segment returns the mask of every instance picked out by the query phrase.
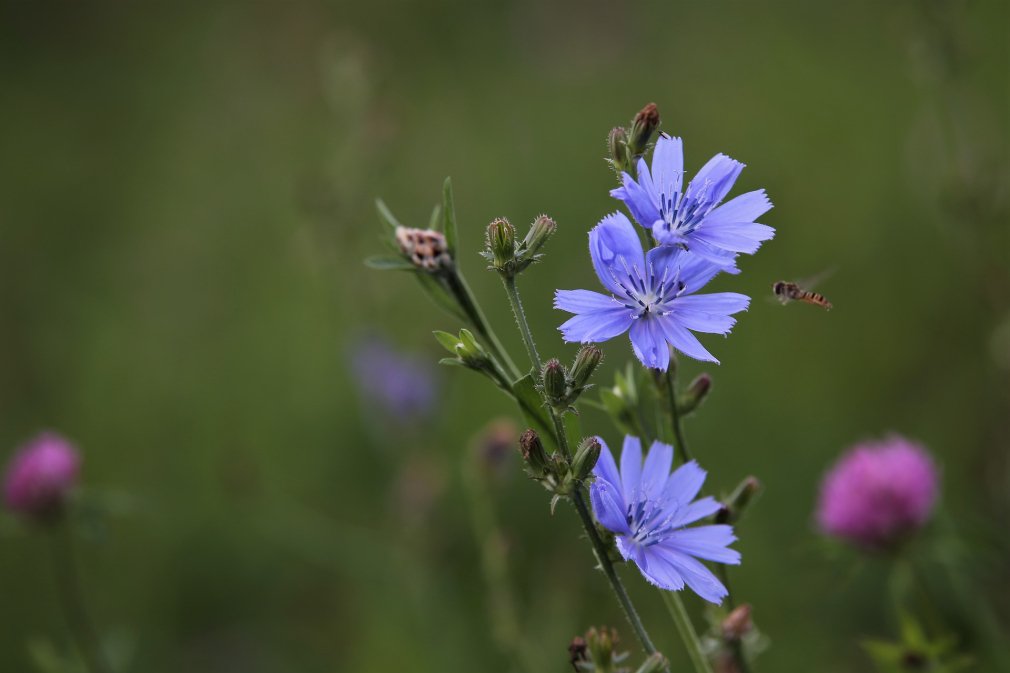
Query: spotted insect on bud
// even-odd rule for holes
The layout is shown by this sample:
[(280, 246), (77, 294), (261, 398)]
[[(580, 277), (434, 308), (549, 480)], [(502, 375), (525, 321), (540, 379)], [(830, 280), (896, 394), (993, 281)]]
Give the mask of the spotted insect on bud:
[(535, 478), (543, 478), (550, 472), (550, 461), (542, 443), (536, 431), (532, 429), (527, 429), (521, 435), (519, 441), (520, 450), (524, 461), (526, 463), (529, 474)]
[(628, 139), (626, 130), (621, 127), (615, 127), (609, 132), (607, 141), (609, 160), (611, 164), (618, 173), (631, 171), (632, 167), (631, 157), (628, 145)]
[(600, 456), (602, 447), (598, 438), (594, 437), (590, 437), (585, 439), (579, 446), (575, 454), (572, 465), (572, 473), (577, 481), (581, 481), (585, 479), (590, 475)]
[(519, 251), (517, 255), (517, 271), (522, 271), (531, 264), (539, 260), (542, 256), (539, 251), (556, 231), (557, 226), (553, 219), (545, 215), (540, 215), (533, 222), (526, 236), (519, 246)]
[(547, 399), (551, 406), (558, 407), (566, 406), (567, 381), (567, 377), (564, 366), (556, 359), (550, 359), (543, 367), (541, 374), (542, 386)]
[(486, 231), (486, 241), (488, 256), (494, 268), (500, 271), (514, 271), (515, 264), (516, 242), (515, 227), (505, 218), (497, 218), (489, 224)]
[(723, 638), (728, 642), (739, 642), (746, 634), (752, 630), (753, 624), (751, 617), (752, 607), (748, 604), (741, 604), (733, 610), (730, 613), (721, 623), (721, 629)]
[(658, 108), (655, 103), (649, 103), (636, 114), (632, 124), (630, 138), (628, 145), (631, 156), (636, 157), (644, 154), (652, 137), (658, 128), (660, 123)]
[(739, 520), (746, 510), (748, 506), (760, 492), (762, 488), (761, 482), (755, 476), (747, 476), (734, 490), (715, 516), (716, 523), (725, 524), (732, 524)]
[(667, 665), (667, 660), (661, 653), (655, 652), (646, 659), (641, 666), (637, 669), (636, 673), (657, 673), (666, 669)]
[(394, 235), (396, 243), (401, 251), (417, 268), (434, 273), (452, 268), (452, 258), (448, 251), (448, 246), (445, 236), (441, 232), (429, 229), (420, 229), (397, 226)]
[(681, 415), (686, 415), (691, 413), (697, 409), (705, 399), (711, 390), (712, 384), (712, 380), (710, 375), (706, 373), (702, 373), (697, 376), (689, 385), (687, 389), (677, 398), (678, 410)]
[(586, 344), (581, 347), (577, 354), (570, 372), (570, 380), (572, 388), (576, 391), (581, 392), (586, 386), (590, 378), (602, 361), (603, 357), (602, 350), (596, 346), (591, 344)]

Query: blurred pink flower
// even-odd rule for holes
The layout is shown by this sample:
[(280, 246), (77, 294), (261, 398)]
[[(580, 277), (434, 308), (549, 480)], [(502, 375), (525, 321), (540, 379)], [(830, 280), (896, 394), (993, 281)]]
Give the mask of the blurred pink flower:
[(18, 450), (7, 466), (4, 481), (4, 497), (6, 504), (12, 511), (36, 518), (42, 518), (58, 512), (67, 494), (77, 484), (80, 462), (78, 452), (68, 440), (53, 432), (44, 432)]
[(923, 447), (899, 435), (893, 435), (881, 441), (859, 444), (853, 447), (832, 467), (823, 480), (816, 517), (822, 533), (844, 539), (864, 549), (881, 550), (894, 547), (928, 520), (938, 495), (939, 477), (933, 460)]

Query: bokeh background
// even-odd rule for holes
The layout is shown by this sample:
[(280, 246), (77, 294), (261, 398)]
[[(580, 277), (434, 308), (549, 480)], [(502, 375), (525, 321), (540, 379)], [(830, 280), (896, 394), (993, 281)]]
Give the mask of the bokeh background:
[[(554, 329), (565, 317), (550, 308), (553, 288), (595, 287), (585, 232), (617, 204), (607, 195), (614, 178), (603, 161), (606, 133), (651, 100), (660, 106), (664, 130), (684, 136), (689, 171), (720, 150), (748, 163), (736, 191), (766, 187), (777, 206), (765, 220), (779, 235), (743, 265), (744, 274), (714, 283), (756, 297), (730, 339), (707, 338), (722, 366), (684, 365), (686, 377), (710, 370), (715, 392), (686, 429), (716, 491), (729, 491), (745, 474), (759, 475), (767, 490), (739, 530), (744, 563), (732, 580), (772, 643), (758, 670), (864, 671), (870, 668), (859, 639), (898, 637), (887, 564), (826, 548), (810, 523), (819, 478), (851, 442), (896, 430), (928, 444), (944, 469), (943, 513), (929, 534), (948, 540), (958, 574), (992, 600), (997, 616), (1009, 610), (1010, 242), (1008, 235), (1008, 3), (999, 1), (814, 2), (303, 2), (283, 3), (1, 3), (0, 29), (0, 456), (45, 427), (78, 441), (85, 458), (79, 561), (94, 616), (129, 671), (563, 671), (569, 638), (593, 624), (614, 624), (635, 645), (567, 506), (549, 517), (545, 492), (524, 477), (510, 447), (490, 454), (477, 438), (490, 420), (516, 419), (508, 400), (467, 371), (434, 369), (437, 405), (429, 415), (396, 416), (363, 393), (354, 362), (361, 343), (382, 341), (432, 362), (441, 355), (430, 330), (460, 327), (425, 299), (409, 275), (367, 270), (360, 260), (381, 250), (373, 200), (381, 195), (402, 221), (424, 227), (446, 175), (454, 177), (464, 271), (516, 359), (523, 354), (498, 283), (476, 255), (487, 221), (504, 214), (521, 226), (546, 211), (560, 223), (546, 262), (522, 277), (521, 288), (543, 354), (572, 357)], [(0, 529), (0, 670), (32, 671), (31, 652), (67, 646), (43, 534), (8, 518)], [(834, 312), (765, 302), (772, 281), (810, 276), (832, 267), (836, 273), (819, 287), (836, 305)], [(678, 665), (686, 661), (658, 596), (628, 568), (624, 575), (658, 642)], [(488, 591), (481, 544), (492, 544), (512, 588), (504, 599)], [(607, 344), (604, 382), (632, 356), (625, 338)], [(521, 635), (521, 657), (509, 649), (499, 610), (511, 603)], [(976, 644), (956, 600), (943, 622), (971, 650)], [(616, 430), (591, 409), (582, 416), (585, 428), (617, 443)], [(494, 519), (497, 537), (474, 535)]]

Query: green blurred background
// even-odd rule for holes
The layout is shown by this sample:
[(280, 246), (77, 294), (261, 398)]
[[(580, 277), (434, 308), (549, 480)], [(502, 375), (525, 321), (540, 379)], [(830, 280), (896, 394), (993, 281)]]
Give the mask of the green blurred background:
[[(659, 105), (665, 131), (684, 136), (689, 171), (720, 150), (749, 164), (734, 193), (765, 186), (777, 206), (765, 219), (779, 234), (734, 277), (714, 282), (757, 298), (729, 339), (705, 339), (723, 365), (685, 364), (685, 377), (707, 369), (716, 378), (713, 396), (686, 429), (715, 490), (726, 491), (747, 473), (759, 476), (768, 490), (739, 530), (744, 563), (732, 579), (772, 642), (760, 671), (867, 671), (861, 637), (896, 637), (895, 616), (885, 600), (888, 564), (827, 552), (810, 524), (819, 478), (845, 445), (895, 430), (927, 443), (943, 467), (944, 536), (959, 535), (959, 568), (1007, 613), (1010, 604), (1008, 517), (1010, 513), (1010, 300), (1008, 220), (1008, 5), (1005, 1), (700, 3), (520, 2), (282, 3), (1, 3), (0, 23), (0, 457), (44, 427), (77, 440), (85, 456), (80, 563), (94, 616), (133, 671), (516, 671), (512, 655), (496, 640), (468, 491), (486, 495), (498, 520), (527, 663), (537, 671), (564, 671), (568, 639), (593, 624), (614, 624), (635, 645), (567, 506), (550, 518), (544, 491), (521, 474), (515, 457), (474, 485), (474, 438), (489, 420), (514, 414), (507, 399), (465, 370), (439, 371), (441, 414), (405, 428), (358, 394), (349, 358), (361, 334), (383, 334), (401, 349), (439, 358), (430, 330), (459, 328), (423, 297), (409, 275), (365, 270), (360, 259), (381, 250), (373, 200), (381, 195), (402, 221), (423, 227), (446, 174), (454, 179), (464, 271), (517, 360), (523, 353), (499, 285), (476, 255), (487, 221), (504, 214), (521, 226), (546, 211), (560, 223), (546, 262), (522, 277), (521, 288), (543, 354), (572, 357), (554, 329), (566, 316), (550, 308), (553, 288), (595, 288), (585, 232), (616, 205), (604, 156), (606, 133), (651, 100)], [(0, 670), (31, 670), (29, 648), (66, 645), (43, 535), (7, 519), (0, 544)], [(837, 267), (821, 288), (836, 310), (767, 304), (771, 282), (811, 275)], [(628, 568), (623, 573), (661, 649), (686, 667), (675, 632), (656, 593)], [(625, 337), (607, 344), (604, 381), (632, 355)], [(605, 418), (589, 411), (583, 426), (619, 442)]]

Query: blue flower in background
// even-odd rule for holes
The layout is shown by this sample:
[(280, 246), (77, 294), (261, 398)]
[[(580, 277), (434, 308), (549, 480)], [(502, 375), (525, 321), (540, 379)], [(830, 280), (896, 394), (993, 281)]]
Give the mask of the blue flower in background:
[(350, 357), (359, 389), (367, 402), (396, 423), (408, 425), (429, 417), (435, 412), (438, 394), (436, 376), (428, 360), (398, 351), (382, 338), (376, 335), (360, 337), (351, 349)]
[(684, 169), (682, 140), (663, 134), (657, 141), (650, 170), (643, 159), (639, 159), (636, 178), (622, 172), (623, 186), (611, 191), (611, 195), (624, 202), (638, 223), (651, 231), (656, 241), (664, 245), (680, 245), (717, 263), (731, 264), (736, 253), (754, 254), (763, 241), (774, 237), (774, 229), (754, 221), (773, 207), (763, 189), (738, 196), (720, 206), (745, 165), (719, 153), (701, 168), (684, 191), (683, 186)]
[(576, 314), (559, 328), (567, 342), (599, 342), (608, 340), (630, 330), (630, 338), (636, 355), (646, 367), (666, 370), (671, 359), (667, 344), (695, 359), (718, 362), (701, 344), (691, 331), (726, 334), (736, 322), (730, 315), (747, 308), (750, 300), (744, 295), (729, 292), (695, 295), (712, 277), (728, 268), (674, 246), (661, 246), (653, 249), (646, 255), (633, 225), (624, 214), (614, 213), (604, 218), (590, 233), (590, 253), (599, 280), (614, 295), (608, 295), (586, 290), (557, 290), (554, 307)]
[(730, 525), (687, 526), (717, 512), (721, 506), (712, 496), (695, 500), (707, 474), (692, 460), (671, 473), (673, 447), (657, 441), (653, 443), (643, 465), (641, 441), (636, 437), (626, 435), (622, 451), (620, 472), (607, 445), (601, 440), (602, 452), (594, 471), (596, 478), (590, 488), (592, 506), (597, 520), (616, 535), (617, 548), (626, 560), (632, 560), (650, 583), (667, 590), (678, 591), (687, 586), (704, 599), (717, 604), (728, 594), (727, 589), (699, 559), (735, 565), (740, 563), (740, 553), (727, 547), (736, 540)]

